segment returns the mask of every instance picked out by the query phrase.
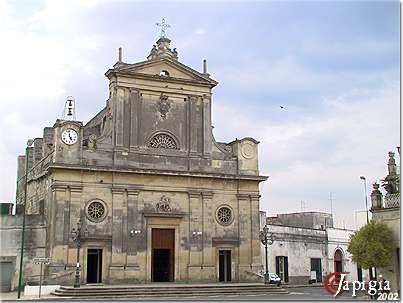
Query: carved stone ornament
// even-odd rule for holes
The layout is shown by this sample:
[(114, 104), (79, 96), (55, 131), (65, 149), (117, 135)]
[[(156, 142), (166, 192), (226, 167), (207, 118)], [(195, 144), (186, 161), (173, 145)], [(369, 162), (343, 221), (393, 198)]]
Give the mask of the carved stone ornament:
[(159, 112), (161, 116), (161, 118), (165, 120), (166, 119), (166, 115), (169, 111), (171, 106), (171, 102), (168, 100), (168, 96), (164, 95), (161, 95), (159, 100), (157, 103), (157, 109)]
[(160, 200), (156, 205), (156, 211), (159, 212), (171, 212), (172, 210), (170, 204), (170, 198), (169, 198), (164, 195), (163, 195)]
[(97, 148), (97, 136), (94, 134), (90, 134), (88, 138), (88, 141), (89, 145), (88, 143), (89, 148), (93, 150)]

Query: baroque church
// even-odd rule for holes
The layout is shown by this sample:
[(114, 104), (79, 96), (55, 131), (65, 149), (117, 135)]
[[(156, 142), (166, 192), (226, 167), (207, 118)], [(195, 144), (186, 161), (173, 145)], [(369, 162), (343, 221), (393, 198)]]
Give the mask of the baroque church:
[[(258, 173), (258, 141), (249, 137), (227, 143), (216, 141), (213, 136), (211, 120), (212, 90), (218, 83), (210, 77), (205, 67), (201, 73), (179, 62), (177, 49), (171, 49), (171, 40), (162, 34), (144, 62), (124, 63), (120, 52), (118, 61), (105, 74), (109, 81), (109, 96), (104, 107), (86, 124), (72, 119), (58, 119), (52, 127), (44, 127), (43, 138), (36, 138), (29, 150), (26, 216), (41, 215), (44, 221), (43, 234), (28, 238), (32, 245), (25, 248), (24, 277), (36, 272), (33, 257), (48, 257), (50, 261), (44, 268), (44, 279), (53, 284), (72, 285), (78, 256), (81, 283), (104, 283), (109, 284), (163, 282), (245, 282), (258, 280), (256, 273), (262, 270), (259, 234), (259, 183), (268, 179)], [(25, 157), (19, 156), (17, 201), (20, 207), (24, 193)], [(80, 246), (71, 235), (76, 234), (80, 223)], [(43, 238), (43, 247), (34, 243)]]

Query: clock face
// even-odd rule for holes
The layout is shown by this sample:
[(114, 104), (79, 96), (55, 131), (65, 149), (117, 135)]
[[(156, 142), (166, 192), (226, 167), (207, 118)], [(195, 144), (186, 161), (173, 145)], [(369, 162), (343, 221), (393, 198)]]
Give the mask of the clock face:
[(63, 131), (62, 136), (62, 141), (66, 144), (71, 145), (77, 142), (78, 136), (77, 132), (73, 129), (67, 129)]

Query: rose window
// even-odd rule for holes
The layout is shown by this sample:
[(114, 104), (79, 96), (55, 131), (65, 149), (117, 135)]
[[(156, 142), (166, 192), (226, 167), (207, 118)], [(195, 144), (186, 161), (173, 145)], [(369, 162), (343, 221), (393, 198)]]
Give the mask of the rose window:
[(94, 222), (98, 222), (102, 221), (105, 218), (106, 214), (106, 208), (104, 204), (102, 202), (98, 201), (94, 201), (90, 203), (89, 203), (86, 208), (86, 214), (89, 220)]
[(168, 135), (166, 134), (158, 134), (152, 138), (149, 143), (148, 146), (152, 148), (156, 148), (173, 149), (178, 149), (177, 145), (174, 139)]
[(231, 224), (233, 218), (231, 209), (229, 207), (223, 206), (218, 209), (217, 212), (216, 217), (217, 215), (217, 220), (220, 224), (224, 225), (228, 225)]

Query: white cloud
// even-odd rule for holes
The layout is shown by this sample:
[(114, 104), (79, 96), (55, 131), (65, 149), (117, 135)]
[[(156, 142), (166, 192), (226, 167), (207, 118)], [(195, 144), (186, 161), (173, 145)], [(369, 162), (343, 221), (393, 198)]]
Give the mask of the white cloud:
[(16, 150), (23, 154), (27, 138), (33, 138), (42, 136), (42, 128), (60, 116), (63, 101), (69, 92), (65, 92), (65, 87), (70, 78), (83, 73), (88, 73), (92, 71), (91, 61), (86, 59), (99, 45), (97, 36), (86, 32), (78, 18), (77, 13), (83, 14), (94, 5), (96, 1), (47, 1), (43, 7), (34, 11), (26, 18), (19, 17), (18, 5), (12, 6), (6, 2), (0, 1), (0, 40), (6, 43), (0, 49), (0, 65), (3, 71), (0, 76), (0, 82), (2, 94), (0, 110), (0, 127), (2, 131), (2, 139), (0, 143), (1, 163), (2, 169), (9, 173), (1, 175), (0, 200), (12, 201), (15, 184), (16, 162)]
[(350, 93), (323, 100), (323, 112), (307, 112), (303, 115), (297, 114), (283, 122), (276, 123), (260, 120), (258, 116), (246, 114), (241, 108), (222, 100), (214, 104), (214, 115), (215, 133), (218, 140), (222, 139), (231, 140), (230, 134), (245, 136), (252, 135), (261, 142), (259, 146), (260, 172), (271, 177), (262, 185), (262, 208), (272, 214), (280, 212), (300, 211), (300, 200), (305, 201), (307, 209), (329, 211), (330, 205), (328, 199), (330, 191), (336, 192), (337, 201), (333, 205), (337, 218), (343, 218), (349, 227), (354, 227), (353, 211), (363, 208), (362, 184), (359, 175), (365, 175), (369, 181), (368, 185), (386, 175), (387, 152), (394, 149), (399, 143), (399, 85), (391, 84), (380, 89), (368, 90), (354, 90)]

